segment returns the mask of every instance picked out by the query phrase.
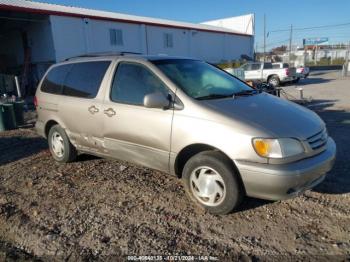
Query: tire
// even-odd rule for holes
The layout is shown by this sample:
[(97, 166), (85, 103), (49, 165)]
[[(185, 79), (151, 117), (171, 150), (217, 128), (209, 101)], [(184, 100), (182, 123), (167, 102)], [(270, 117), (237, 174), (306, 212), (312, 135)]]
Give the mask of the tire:
[(268, 84), (269, 84), (274, 87), (278, 87), (280, 84), (280, 80), (278, 76), (274, 75), (273, 75), (269, 77), (268, 80)]
[(226, 156), (219, 152), (215, 151), (205, 151), (195, 155), (188, 160), (183, 169), (182, 178), (185, 189), (191, 200), (195, 202), (201, 207), (213, 214), (220, 215), (227, 214), (233, 211), (242, 201), (245, 194), (240, 178), (234, 169), (230, 160)]
[(66, 163), (71, 162), (75, 160), (77, 156), (77, 152), (76, 148), (72, 145), (66, 133), (63, 128), (58, 125), (55, 125), (51, 127), (51, 128), (48, 135), (48, 142), (50, 151), (54, 159), (58, 162), (62, 163)]

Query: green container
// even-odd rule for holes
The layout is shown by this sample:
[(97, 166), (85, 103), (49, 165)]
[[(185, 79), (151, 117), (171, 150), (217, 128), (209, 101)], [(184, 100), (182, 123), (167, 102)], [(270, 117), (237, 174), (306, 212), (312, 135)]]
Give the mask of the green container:
[(9, 103), (4, 103), (6, 104), (2, 104), (2, 115), (5, 128), (5, 130), (9, 130), (17, 128), (15, 115), (14, 109), (14, 105)]
[(24, 101), (17, 101), (13, 103), (14, 105), (14, 114), (15, 112), (16, 125), (17, 127), (20, 126), (24, 125)]
[(3, 109), (3, 108), (2, 104), (0, 104), (0, 132), (7, 130), (5, 128), (4, 116)]

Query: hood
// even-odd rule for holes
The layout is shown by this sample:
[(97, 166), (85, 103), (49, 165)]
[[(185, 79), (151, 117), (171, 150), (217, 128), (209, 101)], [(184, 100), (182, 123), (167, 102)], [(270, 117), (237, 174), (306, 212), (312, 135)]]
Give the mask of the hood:
[(294, 137), (303, 140), (315, 134), (323, 129), (325, 125), (319, 116), (310, 110), (292, 102), (270, 95), (266, 93), (261, 93), (261, 94), (224, 99), (208, 100), (202, 101), (213, 110), (230, 118), (233, 120), (251, 125), (272, 136), (277, 137)]

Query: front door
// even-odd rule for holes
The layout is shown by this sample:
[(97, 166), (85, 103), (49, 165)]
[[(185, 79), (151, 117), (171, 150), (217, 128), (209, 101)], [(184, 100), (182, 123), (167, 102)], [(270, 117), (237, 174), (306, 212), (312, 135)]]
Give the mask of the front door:
[(110, 91), (106, 93), (104, 105), (104, 145), (106, 152), (113, 157), (135, 163), (167, 172), (169, 171), (169, 160), (171, 132), (173, 113), (173, 109), (166, 110), (155, 108), (148, 108), (144, 107), (143, 102), (145, 95), (156, 92), (161, 92), (167, 97), (171, 91), (167, 87), (153, 71), (145, 65), (140, 63), (123, 61), (118, 63), (111, 85)]
[(254, 63), (250, 64), (250, 67), (248, 71), (247, 72), (248, 75), (250, 80), (260, 80), (262, 79), (262, 75), (261, 64), (257, 63)]

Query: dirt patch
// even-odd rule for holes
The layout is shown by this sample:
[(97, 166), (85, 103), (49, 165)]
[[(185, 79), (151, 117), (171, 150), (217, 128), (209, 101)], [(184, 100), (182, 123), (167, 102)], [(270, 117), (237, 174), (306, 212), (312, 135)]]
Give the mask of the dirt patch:
[(264, 260), (287, 260), (302, 259), (323, 261), (344, 260), (350, 257), (350, 163), (350, 143), (349, 139), (350, 127), (345, 120), (350, 119), (350, 113), (346, 111), (326, 111), (320, 110), (319, 113), (327, 123), (329, 132), (338, 145), (338, 157), (334, 168), (323, 183), (312, 191), (306, 192), (303, 196), (285, 201), (271, 202), (248, 198), (238, 212), (224, 216), (215, 216), (198, 209), (185, 195), (181, 182), (176, 178), (160, 172), (118, 161), (108, 160), (82, 155), (77, 162), (62, 165), (55, 162), (48, 151), (46, 141), (36, 135), (33, 129), (22, 129), (0, 133), (0, 259), (5, 258), (11, 261), (11, 254), (16, 254), (23, 260), (111, 260), (123, 258), (127, 255), (160, 255), (169, 254), (176, 255), (211, 255), (221, 259)]

